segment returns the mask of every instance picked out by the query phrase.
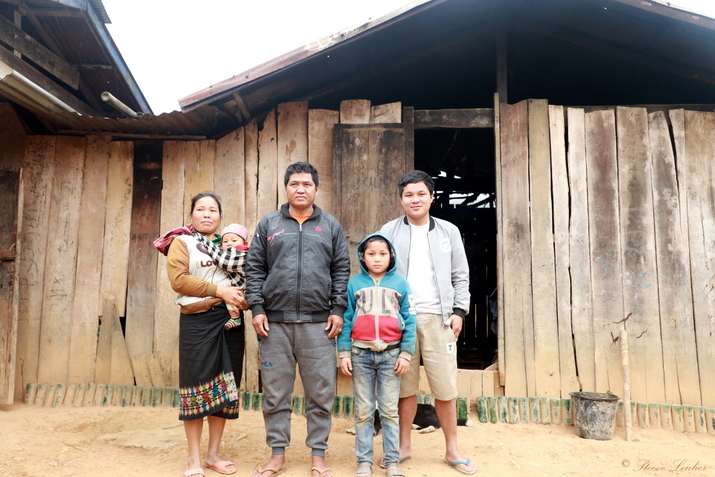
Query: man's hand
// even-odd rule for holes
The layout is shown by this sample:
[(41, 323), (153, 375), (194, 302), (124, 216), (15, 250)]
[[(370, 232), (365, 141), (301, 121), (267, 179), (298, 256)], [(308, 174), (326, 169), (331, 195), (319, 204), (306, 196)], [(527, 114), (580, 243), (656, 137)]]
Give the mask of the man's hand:
[(342, 330), (343, 322), (342, 316), (330, 314), (328, 318), (326, 327), (325, 328), (326, 331), (329, 331), (328, 337), (333, 338), (337, 336)]
[(350, 357), (340, 358), (340, 368), (342, 373), (347, 376), (352, 376), (352, 364), (351, 359)]
[(456, 314), (452, 314), (450, 317), (451, 327), (455, 337), (458, 337), (462, 329), (463, 325), (463, 318), (460, 316)]
[(402, 357), (398, 357), (398, 358), (395, 365), (395, 375), (403, 375), (407, 373), (409, 371), (410, 367), (410, 360), (406, 360), (408, 359)]
[(252, 317), (252, 324), (255, 332), (259, 335), (268, 336), (269, 325), (266, 314), (259, 314)]

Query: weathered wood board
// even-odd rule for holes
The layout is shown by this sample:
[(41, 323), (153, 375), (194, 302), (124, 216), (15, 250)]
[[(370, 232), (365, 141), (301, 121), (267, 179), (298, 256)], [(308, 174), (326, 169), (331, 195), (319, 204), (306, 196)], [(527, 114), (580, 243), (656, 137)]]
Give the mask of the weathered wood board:
[(371, 114), (371, 102), (368, 100), (345, 100), (340, 102), (340, 124), (366, 124), (370, 122)]
[(69, 360), (69, 351), (71, 342), (72, 298), (74, 294), (78, 236), (80, 219), (82, 184), (82, 172), (85, 154), (85, 138), (58, 137), (55, 158), (55, 173), (52, 191), (46, 242), (47, 246), (44, 279), (44, 297), (42, 310), (38, 370), (38, 383), (45, 384), (67, 383)]
[(69, 355), (68, 383), (87, 383), (93, 381), (95, 372), (94, 367), (96, 357), (97, 333), (99, 326), (99, 316), (98, 309), (100, 305), (101, 265), (103, 259), (104, 251), (103, 247), (105, 226), (105, 208), (107, 196), (108, 170), (110, 155), (110, 137), (91, 136), (87, 138), (86, 151), (84, 162), (82, 188), (82, 212), (79, 226), (78, 239), (77, 265), (71, 316), (71, 343)]
[(245, 148), (246, 160), (245, 168), (246, 170), (246, 183), (245, 187), (246, 191), (246, 226), (249, 227), (249, 224), (253, 224), (254, 231), (258, 223), (261, 218), (258, 214), (258, 126), (255, 119), (244, 127), (246, 138)]
[(623, 312), (621, 260), (619, 229), (618, 187), (615, 112), (611, 110), (589, 112), (585, 115), (587, 179), (588, 187), (589, 221), (589, 237), (590, 241), (593, 318), (593, 330), (595, 345), (596, 392), (605, 392), (609, 390), (619, 396), (622, 391), (622, 384), (620, 346), (614, 338), (620, 336), (619, 323), (625, 316)]
[(370, 122), (374, 124), (397, 123), (402, 122), (402, 106), (401, 102), (394, 102), (392, 103), (384, 104), (371, 107), (370, 116)]
[(308, 162), (308, 101), (279, 104), (277, 108), (277, 159), (276, 163), (277, 183), (277, 204), (286, 203), (285, 188), (281, 187), (286, 169), (289, 164), (298, 161)]
[(245, 204), (246, 200), (244, 158), (245, 137), (243, 128), (239, 128), (216, 141), (215, 172), (213, 180), (213, 190), (221, 198), (223, 211), (222, 228), (234, 222), (248, 227), (250, 243), (255, 226), (245, 224)]
[(567, 108), (568, 128), (568, 147), (567, 164), (570, 195), (569, 238), (569, 255), (571, 278), (571, 297), (572, 301), (571, 318), (577, 369), (579, 374), (580, 390), (591, 392), (596, 392), (595, 363), (595, 346), (593, 330), (591, 269), (589, 233), (589, 216), (587, 183), (585, 115), (583, 109)]
[(22, 399), (26, 384), (37, 382), (41, 320), (43, 305), (43, 297), (45, 262), (47, 252), (46, 243), (48, 234), (49, 212), (55, 168), (56, 137), (48, 136), (32, 136), (27, 139), (24, 159), (22, 163), (24, 175), (24, 196), (25, 200), (22, 227), (23, 247), (19, 263), (19, 279), (23, 289), (19, 299), (18, 318), (17, 356), (18, 364), (15, 375), (15, 399)]
[[(128, 260), (131, 265), (128, 270), (127, 299), (125, 322), (125, 337), (130, 355), (144, 354), (152, 355), (154, 347), (154, 322), (158, 253), (152, 242), (160, 235), (161, 193), (161, 178), (159, 172), (136, 167), (134, 173), (129, 253)], [(152, 162), (161, 162), (162, 147), (151, 143), (136, 143), (136, 156), (143, 159), (150, 158)]]
[[(702, 402), (703, 406), (710, 408), (715, 406), (715, 382), (712, 378), (712, 371), (715, 367), (715, 347), (712, 340), (715, 335), (715, 323), (712, 318), (715, 314), (715, 301), (712, 297), (715, 292), (715, 243), (715, 204), (712, 189), (715, 182), (715, 168), (712, 164), (712, 146), (715, 142), (715, 113), (684, 111), (685, 134), (684, 157), (686, 175), (690, 257), (698, 257), (691, 261), (692, 286), (696, 344)], [(680, 150), (677, 157), (681, 157)]]
[(308, 161), (319, 171), (320, 183), (316, 204), (329, 214), (334, 214), (333, 197), (334, 186), (333, 181), (333, 150), (334, 140), (333, 136), (334, 127), (339, 121), (339, 112), (327, 110), (309, 110), (308, 115)]
[(526, 397), (535, 395), (535, 383), (531, 272), (531, 257), (530, 219), (528, 201), (523, 199), (529, 195), (528, 142), (528, 115), (527, 102), (523, 101), (515, 105), (502, 104), (500, 108), (501, 135), (500, 139), (501, 159), (501, 202), (503, 245), (503, 308), (499, 311), (504, 315), (503, 328), (499, 332), (504, 334), (505, 394), (511, 397)]
[(630, 337), (629, 344), (631, 387), (631, 399), (637, 402), (660, 403), (665, 401), (663, 377), (663, 361), (658, 304), (658, 288), (655, 249), (654, 218), (647, 111), (643, 108), (620, 108), (616, 109), (616, 122), (618, 146), (618, 170), (621, 254), (623, 277), (623, 299), (624, 313), (630, 316), (626, 325)]
[[(178, 352), (179, 313), (179, 306), (175, 304), (176, 294), (172, 289), (167, 276), (166, 263), (166, 258), (157, 251), (158, 259), (156, 277), (156, 294), (154, 318), (154, 355), (159, 361), (163, 374), (163, 386), (173, 385), (172, 376), (178, 376), (178, 369), (174, 369), (173, 362), (173, 355)], [(183, 213), (185, 172), (184, 165), (185, 143), (169, 141), (163, 144), (161, 207), (160, 234), (181, 226), (187, 222), (187, 216)]]
[(18, 308), (20, 286), (19, 281), (19, 258), (22, 252), (22, 240), (21, 236), (24, 200), (23, 199), (23, 189), (22, 168), (18, 171), (6, 171), (0, 172), (0, 202), (4, 204), (4, 212), (0, 218), (0, 360), (0, 404), (13, 404), (15, 396), (14, 390), (17, 347)]
[(102, 266), (101, 293), (110, 293), (116, 297), (119, 316), (125, 316), (129, 240), (130, 238), (133, 178), (134, 142), (111, 142), (111, 155), (108, 172), (107, 201), (105, 212), (104, 251)]
[[(271, 110), (267, 115), (258, 131), (258, 177), (257, 200), (257, 210), (259, 219), (269, 213), (275, 211), (278, 207), (278, 189), (286, 190), (283, 186), (284, 182), (282, 178), (286, 170), (280, 175), (277, 166), (278, 149), (276, 137), (277, 133), (276, 114), (275, 110)], [(279, 174), (281, 178), (279, 181)]]
[[(411, 157), (406, 150), (409, 126), (398, 124), (366, 125), (341, 125), (335, 126), (333, 206), (347, 236), (351, 257), (355, 257), (355, 249), (365, 236), (378, 230), (387, 222), (403, 214), (399, 201), (376, 201), (373, 197), (394, 197), (394, 190), (399, 178), (413, 168)], [(351, 260), (351, 275), (359, 272), (359, 265), (356, 260)]]
[(535, 365), (536, 397), (560, 397), (559, 337), (556, 304), (556, 281), (552, 205), (550, 129), (548, 103), (544, 100), (528, 100), (529, 179), (530, 185), (531, 219), (531, 262), (533, 301), (533, 329)]
[[(660, 324), (663, 346), (665, 403), (701, 406), (700, 386), (698, 376), (697, 351), (692, 345), (695, 341), (691, 277), (687, 228), (687, 212), (683, 214), (682, 194), (685, 188), (685, 174), (678, 174), (675, 161), (675, 144), (671, 143), (671, 137), (665, 112), (649, 113), (649, 137), (652, 160), (652, 174), (659, 303), (660, 309)], [(681, 109), (678, 114), (671, 113), (674, 137), (684, 137), (684, 114)], [(678, 156), (683, 163), (688, 161), (682, 149)]]
[(570, 196), (566, 158), (565, 125), (564, 107), (560, 106), (549, 106), (550, 141), (551, 147), (551, 177), (553, 201), (553, 212), (556, 300), (560, 379), (560, 396), (555, 397), (567, 398), (571, 392), (580, 390), (576, 369), (573, 340), (571, 308), (571, 297), (572, 293), (570, 276), (569, 211)]

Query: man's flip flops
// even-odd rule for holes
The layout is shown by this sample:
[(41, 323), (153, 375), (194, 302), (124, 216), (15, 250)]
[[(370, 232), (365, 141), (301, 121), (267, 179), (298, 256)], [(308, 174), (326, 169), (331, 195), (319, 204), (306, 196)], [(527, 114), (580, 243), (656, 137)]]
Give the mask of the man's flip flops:
[(455, 461), (451, 462), (446, 459), (445, 458), (445, 462), (453, 468), (459, 472), (466, 475), (471, 475), (475, 474), (477, 470), (473, 470), (469, 469), (465, 470), (458, 467), (457, 466), (461, 464), (468, 468), (471, 463), (471, 459), (466, 459), (466, 461)]

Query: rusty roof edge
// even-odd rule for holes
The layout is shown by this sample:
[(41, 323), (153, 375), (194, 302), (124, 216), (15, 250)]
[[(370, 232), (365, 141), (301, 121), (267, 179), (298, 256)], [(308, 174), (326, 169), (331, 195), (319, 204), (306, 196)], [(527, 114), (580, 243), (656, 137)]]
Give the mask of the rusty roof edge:
[(376, 19), (357, 26), (347, 28), (336, 33), (295, 49), (287, 53), (204, 89), (180, 99), (179, 103), (182, 111), (187, 111), (230, 94), (237, 89), (265, 76), (314, 56), (336, 45), (344, 43), (367, 31), (386, 26), (407, 12), (416, 13), (419, 8), (428, 4), (425, 8), (430, 8), (435, 5), (443, 3), (448, 0), (416, 0)]
[(703, 14), (698, 13), (688, 10), (684, 7), (674, 4), (677, 0), (673, 2), (662, 0), (612, 0), (612, 1), (634, 7), (645, 11), (649, 11), (681, 22), (688, 23), (712, 30), (715, 30), (715, 19)]

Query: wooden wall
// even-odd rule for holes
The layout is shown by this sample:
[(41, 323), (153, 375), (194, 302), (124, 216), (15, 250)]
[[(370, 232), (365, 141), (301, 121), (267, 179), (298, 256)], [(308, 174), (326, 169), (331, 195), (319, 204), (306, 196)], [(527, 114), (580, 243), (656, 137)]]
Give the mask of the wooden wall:
[(567, 397), (570, 391), (613, 392), (622, 396), (623, 384), (619, 335), (625, 324), (630, 346), (631, 399), (637, 402), (715, 406), (715, 385), (711, 378), (715, 365), (713, 302), (715, 255), (713, 244), (715, 218), (713, 148), (715, 141), (715, 113), (678, 110), (650, 112), (643, 108), (618, 107), (589, 110), (548, 105), (545, 101), (531, 100), (512, 105), (501, 105), (498, 115), (500, 224), (500, 301), (503, 305), (503, 347), (500, 356), (500, 373), (507, 397)]
[[(643, 108), (606, 108), (591, 110), (553, 106), (533, 100), (496, 109), (499, 252), (500, 353), (496, 384), (494, 371), (462, 372), (459, 391), (472, 398), (486, 393), (514, 397), (566, 398), (571, 390), (622, 392), (619, 334), (624, 318), (631, 342), (632, 399), (637, 402), (715, 406), (715, 383), (707, 379), (715, 368), (712, 292), (714, 285), (715, 169), (710, 164), (715, 137), (715, 114), (680, 110), (649, 113)], [(1, 157), (3, 168), (24, 168), (24, 210), (15, 397), (21, 398), (27, 383), (51, 384), (100, 382), (146, 386), (177, 386), (178, 308), (166, 277), (165, 259), (148, 246), (154, 235), (187, 222), (190, 196), (211, 188), (223, 198), (225, 223), (241, 222), (252, 232), (259, 218), (284, 202), (282, 175), (288, 163), (303, 159), (315, 164), (322, 176), (316, 204), (333, 212), (333, 125), (401, 121), (399, 104), (377, 106), (358, 100), (343, 102), (340, 111), (310, 110), (305, 102), (284, 104), (217, 140), (163, 142), (160, 190), (151, 185), (152, 178), (138, 175), (132, 163), (139, 143), (96, 137), (26, 136), (14, 142), (20, 159)], [(259, 392), (258, 355), (254, 332), (248, 330), (243, 391)], [(345, 380), (339, 381), (337, 394), (345, 394)]]

